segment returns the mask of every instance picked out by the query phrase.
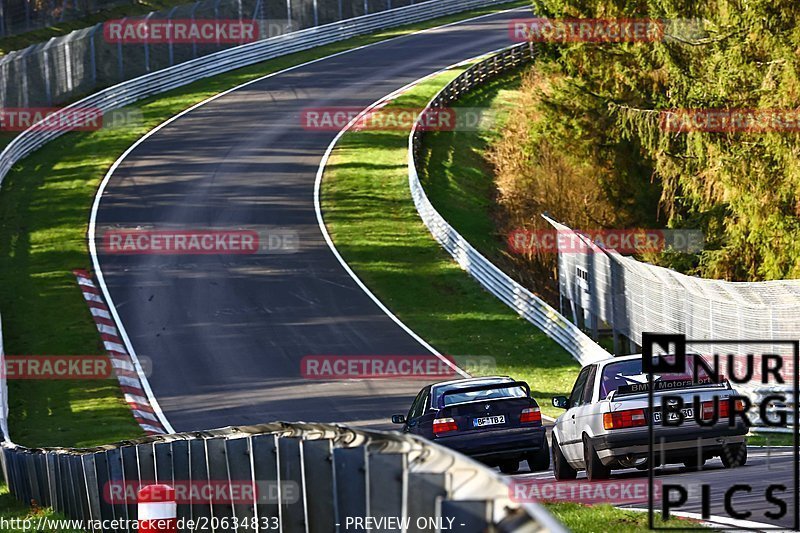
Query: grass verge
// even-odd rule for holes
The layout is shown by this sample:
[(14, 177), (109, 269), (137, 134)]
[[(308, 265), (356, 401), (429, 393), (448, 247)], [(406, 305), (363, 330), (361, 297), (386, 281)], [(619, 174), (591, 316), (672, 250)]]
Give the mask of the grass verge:
[(754, 446), (762, 446), (766, 447), (775, 446), (794, 446), (794, 437), (792, 433), (778, 433), (752, 432), (747, 437), (747, 444)]
[[(432, 237), (418, 216), (409, 192), (407, 173), (407, 131), (377, 131), (361, 130), (345, 134), (334, 151), (324, 176), (322, 198), (326, 224), (340, 253), (369, 288), (408, 326), (444, 354), (491, 356), (497, 361), (497, 372), (529, 381), (534, 396), (542, 406), (545, 413), (555, 417), (562, 412), (552, 407), (549, 399), (552, 395), (565, 393), (570, 389), (579, 366), (561, 347), (482, 288), (457, 265)], [(420, 84), (391, 103), (387, 108), (422, 108), (438, 90), (463, 70), (455, 69)], [(452, 203), (467, 204), (466, 200), (451, 198)], [(478, 227), (482, 222), (472, 221)]]
[[(590, 506), (574, 503), (555, 503), (544, 505), (568, 530), (577, 533), (604, 533), (610, 531), (617, 533), (637, 533), (649, 530), (648, 523), (648, 513), (644, 512), (623, 510), (607, 504)], [(672, 528), (679, 530), (689, 528), (704, 528), (697, 521), (675, 517), (665, 522), (656, 517), (656, 528)]]
[[(29, 533), (33, 531), (58, 531), (62, 533), (81, 533), (79, 529), (64, 528), (52, 529), (58, 520), (62, 526), (66, 524), (66, 518), (62, 515), (55, 513), (51, 510), (36, 507), (32, 508), (18, 501), (9, 492), (7, 485), (0, 483), (0, 516), (8, 522), (0, 531), (11, 533)], [(42, 529), (37, 529), (41, 523)]]
[[(142, 113), (142, 122), (135, 127), (70, 133), (56, 140), (18, 164), (6, 178), (0, 196), (0, 308), (3, 312), (3, 328), (6, 354), (100, 354), (102, 349), (98, 335), (71, 271), (89, 265), (85, 234), (94, 193), (104, 174), (124, 150), (153, 127), (194, 104), (231, 87), (282, 69), (351, 48), (451, 22), (524, 4), (519, 2), (490, 9), (479, 10), (373, 34), (283, 57), (195, 83), (138, 103), (136, 107)], [(110, 382), (26, 381), (9, 384), (11, 437), (20, 444), (32, 446), (89, 446), (139, 436), (140, 432), (120, 394), (117, 384)]]

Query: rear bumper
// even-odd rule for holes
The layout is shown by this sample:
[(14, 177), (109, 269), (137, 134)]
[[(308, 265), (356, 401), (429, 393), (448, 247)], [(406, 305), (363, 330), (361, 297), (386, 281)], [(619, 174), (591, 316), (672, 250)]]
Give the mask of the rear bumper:
[(546, 436), (546, 431), (544, 427), (532, 427), (486, 431), (478, 433), (436, 437), (435, 442), (478, 460), (489, 463), (500, 461), (517, 459), (522, 460), (527, 455), (542, 450)]
[[(676, 427), (654, 427), (653, 452), (658, 460), (681, 460), (685, 458), (696, 458), (700, 452), (707, 458), (720, 454), (724, 445), (744, 442), (748, 429), (744, 424), (739, 424), (735, 427), (730, 427), (726, 422), (711, 427), (701, 428), (695, 425)], [(634, 429), (597, 436), (590, 440), (599, 458), (604, 465), (615, 463), (622, 459), (630, 461), (649, 457), (650, 447), (648, 427)]]

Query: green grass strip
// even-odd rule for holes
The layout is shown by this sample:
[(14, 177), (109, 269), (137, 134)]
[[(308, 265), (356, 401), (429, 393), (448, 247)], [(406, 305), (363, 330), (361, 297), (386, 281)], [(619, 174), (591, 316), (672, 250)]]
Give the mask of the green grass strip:
[[(619, 533), (638, 533), (649, 530), (648, 512), (630, 511), (616, 508), (607, 504), (588, 506), (575, 503), (554, 503), (544, 505), (565, 527), (569, 531), (576, 533), (612, 532)], [(662, 521), (657, 511), (654, 525), (658, 528), (673, 528), (677, 530), (685, 530), (689, 528), (704, 528), (706, 527), (694, 520), (673, 517), (666, 521)]]
[[(97, 187), (110, 166), (137, 139), (159, 124), (192, 105), (229, 88), (270, 73), (348, 49), (452, 22), (525, 4), (520, 2), (448, 17), (357, 38), (276, 59), (198, 82), (136, 104), (144, 119), (138, 127), (70, 133), (52, 142), (17, 165), (4, 181), (0, 195), (0, 303), (6, 354), (87, 355), (103, 353), (99, 336), (71, 272), (73, 268), (88, 267), (90, 263), (85, 237), (91, 205)], [(141, 435), (115, 382), (22, 381), (9, 383), (11, 435), (17, 443), (32, 446), (89, 446), (135, 437)]]
[[(324, 176), (322, 195), (324, 217), (335, 244), (346, 261), (379, 299), (413, 330), (441, 352), (451, 355), (493, 356), (497, 364), (496, 372), (528, 381), (544, 412), (552, 416), (563, 413), (551, 406), (550, 396), (570, 390), (579, 366), (561, 347), (486, 291), (457, 265), (432, 237), (418, 215), (409, 191), (407, 172), (407, 131), (361, 131), (345, 133), (334, 151)], [(391, 103), (388, 108), (422, 108), (438, 90), (464, 69), (454, 69), (420, 84)], [(471, 203), (471, 199), (456, 195), (448, 197), (448, 201), (461, 205)], [(486, 224), (479, 221), (475, 225), (486, 228)]]
[(66, 517), (51, 510), (37, 507), (33, 508), (20, 502), (10, 493), (6, 484), (0, 482), (0, 516), (8, 522), (0, 530), (6, 533), (32, 533), (40, 524), (45, 527), (40, 531), (56, 531), (53, 527), (59, 526), (58, 533), (81, 533), (81, 530), (65, 527), (68, 523)]

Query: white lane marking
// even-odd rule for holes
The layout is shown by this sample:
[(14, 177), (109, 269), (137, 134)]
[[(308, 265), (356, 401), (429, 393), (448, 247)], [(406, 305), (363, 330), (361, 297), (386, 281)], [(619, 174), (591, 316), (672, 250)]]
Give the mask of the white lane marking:
[(368, 288), (346, 262), (336, 248), (325, 225), (322, 213), (320, 200), (322, 179), (326, 167), (333, 150), (343, 135), (356, 123), (363, 117), (377, 107), (391, 100), (422, 82), (455, 67), (463, 62), (445, 68), (414, 81), (400, 88), (381, 98), (363, 110), (348, 123), (344, 128), (339, 131), (326, 150), (319, 165), (315, 180), (314, 193), (314, 206), (319, 228), (331, 252), (346, 272), (368, 297), (393, 321), (410, 336), (431, 353), (444, 362), (463, 377), (470, 378), (470, 374), (459, 367), (423, 339), (404, 323), (376, 297), (372, 291)]
[[(506, 47), (482, 53), (469, 59), (463, 60), (412, 82), (383, 97), (364, 109), (343, 128), (330, 143), (320, 163), (315, 181), (314, 196), (315, 210), (319, 227), (324, 238), (331, 251), (344, 269), (368, 297), (392, 320), (408, 334), (434, 355), (438, 357), (466, 379), (471, 375), (453, 363), (406, 325), (380, 301), (362, 281), (346, 262), (336, 248), (325, 225), (321, 209), (321, 184), (325, 169), (334, 148), (344, 134), (365, 115), (386, 104), (418, 84), (447, 71), (473, 61), (478, 58), (498, 52), (506, 48)], [(542, 414), (542, 419), (549, 422), (555, 422), (555, 418)]]
[(519, 7), (494, 12), (382, 40), (339, 52), (284, 69), (244, 83), (201, 101), (163, 122), (135, 141), (113, 164), (104, 177), (96, 193), (91, 211), (88, 235), (90, 254), (97, 279), (111, 313), (119, 329), (120, 335), (135, 366), (148, 400), (162, 424), (169, 434), (175, 432), (159, 404), (154, 394), (129, 337), (105, 282), (104, 275), (100, 265), (95, 241), (96, 237), (96, 221), (100, 203), (111, 176), (122, 163), (135, 149), (158, 131), (192, 111), (235, 91), (272, 77), (356, 51), (457, 25), (470, 23), (477, 20), (515, 11), (527, 11), (528, 7)]

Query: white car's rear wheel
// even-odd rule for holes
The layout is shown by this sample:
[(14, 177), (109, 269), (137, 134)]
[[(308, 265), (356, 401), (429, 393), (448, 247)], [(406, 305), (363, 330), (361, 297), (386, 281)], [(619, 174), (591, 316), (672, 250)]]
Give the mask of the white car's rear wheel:
[(736, 444), (724, 445), (720, 458), (721, 458), (723, 465), (727, 468), (736, 468), (745, 465), (747, 460), (747, 448), (745, 443), (738, 443)]
[(553, 462), (554, 476), (556, 480), (574, 480), (577, 475), (577, 471), (568, 464), (561, 451), (560, 446), (554, 434), (552, 440), (552, 446), (551, 446)]
[(591, 481), (609, 479), (611, 470), (609, 467), (603, 465), (588, 439), (584, 438), (584, 457), (585, 461), (587, 478)]

